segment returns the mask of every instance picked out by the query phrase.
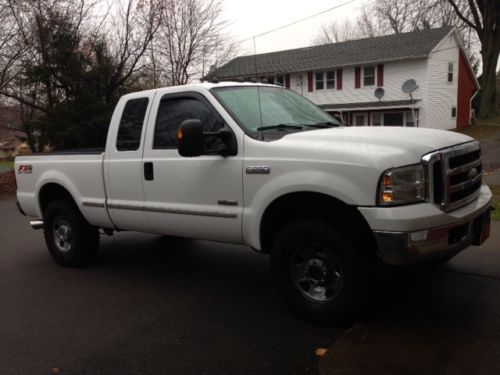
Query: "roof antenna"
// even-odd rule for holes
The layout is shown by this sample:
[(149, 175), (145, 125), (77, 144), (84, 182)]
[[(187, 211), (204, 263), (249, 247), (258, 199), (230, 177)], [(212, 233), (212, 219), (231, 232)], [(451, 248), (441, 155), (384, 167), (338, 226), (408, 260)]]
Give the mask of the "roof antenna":
[[(261, 102), (260, 89), (260, 85), (257, 84), (258, 103), (259, 113), (260, 124), (261, 134), (261, 139), (264, 140), (263, 122), (262, 115)], [(254, 54), (254, 65), (255, 77), (257, 81), (258, 73), (257, 67), (256, 46), (256, 38), (257, 37), (253, 36)]]

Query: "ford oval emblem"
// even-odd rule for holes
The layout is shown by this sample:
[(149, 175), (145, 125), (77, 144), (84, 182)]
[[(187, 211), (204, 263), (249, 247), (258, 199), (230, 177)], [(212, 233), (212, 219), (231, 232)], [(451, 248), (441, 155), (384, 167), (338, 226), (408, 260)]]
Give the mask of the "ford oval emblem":
[(476, 177), (477, 176), (479, 172), (478, 172), (477, 168), (473, 168), (468, 172), (467, 177), (468, 179), (472, 179)]

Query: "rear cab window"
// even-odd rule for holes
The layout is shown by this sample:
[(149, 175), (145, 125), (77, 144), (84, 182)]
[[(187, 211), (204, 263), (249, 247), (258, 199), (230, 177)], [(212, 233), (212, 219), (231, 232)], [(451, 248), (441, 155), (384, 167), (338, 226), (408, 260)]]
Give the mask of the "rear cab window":
[(128, 100), (124, 108), (120, 122), (118, 132), (116, 144), (116, 149), (119, 151), (135, 151), (139, 149), (140, 145), (142, 131), (145, 117), (148, 106), (149, 100), (148, 98), (137, 98)]

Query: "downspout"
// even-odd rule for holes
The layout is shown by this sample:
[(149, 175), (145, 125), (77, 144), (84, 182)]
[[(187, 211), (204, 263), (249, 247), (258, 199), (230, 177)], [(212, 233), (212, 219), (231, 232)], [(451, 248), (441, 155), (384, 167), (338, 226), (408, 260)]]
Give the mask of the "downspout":
[(472, 96), (470, 100), (469, 107), (469, 120), (468, 125), (471, 125), (472, 119), (472, 102), (476, 95), (478, 94), (479, 90), (476, 90), (474, 94)]

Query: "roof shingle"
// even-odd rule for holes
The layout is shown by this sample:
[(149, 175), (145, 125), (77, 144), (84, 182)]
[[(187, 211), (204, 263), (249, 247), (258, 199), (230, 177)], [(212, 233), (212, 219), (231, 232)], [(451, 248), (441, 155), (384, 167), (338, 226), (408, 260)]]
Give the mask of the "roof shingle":
[(451, 27), (439, 28), (384, 36), (309, 47), (255, 55), (237, 57), (220, 68), (208, 74), (205, 78), (213, 78), (224, 79), (266, 74), (300, 72), (387, 61), (404, 59), (425, 58), (437, 44), (451, 31)]

